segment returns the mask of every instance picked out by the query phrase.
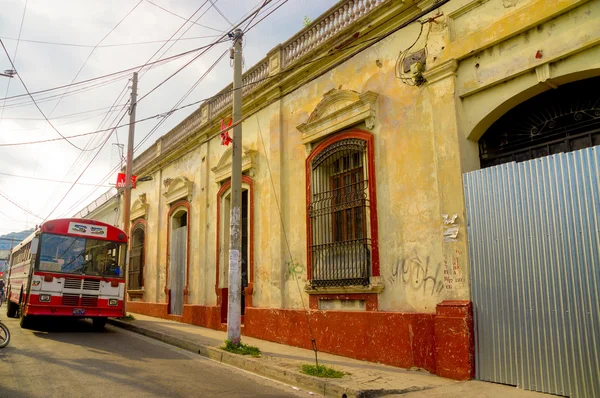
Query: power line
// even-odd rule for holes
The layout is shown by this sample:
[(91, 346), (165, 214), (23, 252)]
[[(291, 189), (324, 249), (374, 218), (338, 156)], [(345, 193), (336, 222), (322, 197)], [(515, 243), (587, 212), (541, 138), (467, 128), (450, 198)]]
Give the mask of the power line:
[[(44, 113), (35, 101), (33, 97), (30, 93), (20, 75), (20, 73), (17, 73), (17, 76), (25, 89), (30, 96), (35, 105), (44, 118), (51, 127), (63, 138), (71, 145), (76, 148), (80, 150), (83, 150), (71, 142), (60, 133), (48, 119)], [(1, 44), (12, 66), (13, 70), (16, 70), (15, 66), (9, 55), (3, 42), (0, 39), (0, 44)]]
[[(79, 180), (100, 153), (103, 147), (108, 141), (112, 134), (112, 133), (107, 134), (106, 138), (103, 142), (102, 146), (98, 150), (94, 156), (82, 171), (73, 183), (69, 189), (57, 204), (44, 220), (45, 221), (55, 212), (58, 207), (64, 200), (72, 190), (75, 186)], [(126, 114), (125, 112), (117, 124), (122, 120)], [(113, 132), (116, 130), (116, 126), (113, 130)]]
[[(193, 16), (201, 10), (208, 1), (206, 0), (190, 17), (186, 19), (184, 23), (173, 33), (169, 39), (170, 40), (190, 21)], [(160, 51), (166, 44), (165, 42), (148, 60), (144, 66), (149, 62), (150, 62), (153, 57), (160, 52)], [(158, 57), (158, 61), (166, 54), (166, 50), (162, 55)], [(152, 68), (152, 66), (149, 67), (140, 78)], [(203, 16), (206, 12), (202, 14), (195, 20), (197, 21)], [(174, 42), (169, 49), (177, 42), (179, 38)], [(140, 72), (142, 68), (139, 69), (138, 72)], [(186, 30), (184, 34), (188, 31)], [(183, 36), (183, 34), (179, 37)]]
[[(138, 42), (125, 43), (98, 45), (97, 46), (91, 45), (80, 44), (72, 43), (56, 42), (36, 40), (20, 39), (21, 42), (25, 42), (39, 44), (62, 46), (74, 47), (83, 48), (105, 48), (118, 47), (140, 45), (152, 44), (169, 42), (171, 40), (158, 40)], [(204, 36), (198, 36), (179, 39), (188, 41), (191, 40), (195, 40), (218, 37), (220, 35), (208, 35)], [(7, 37), (0, 37), (1, 39), (6, 40), (18, 40), (18, 39)]]
[[(88, 120), (96, 118), (102, 115), (102, 113), (99, 113), (99, 114), (88, 116), (64, 123), (58, 124), (55, 125), (58, 127), (65, 126), (74, 124), (82, 122)], [(11, 131), (19, 133), (19, 132), (28, 131), (42, 130), (45, 126), (43, 127), (24, 128), (20, 129), (11, 129)], [(43, 120), (45, 119), (40, 119)]]
[(11, 199), (1, 192), (0, 191), (0, 196), (2, 197), (20, 209), (29, 214), (39, 219), (43, 219), (44, 218), (40, 217), (27, 209), (23, 207)]
[[(205, 3), (201, 6), (188, 18), (184, 24), (182, 24), (180, 28), (171, 36), (169, 40), (173, 38), (177, 32), (183, 28), (187, 23), (207, 2), (206, 0)], [(154, 53), (143, 66), (141, 66), (139, 70), (142, 70), (160, 50), (161, 49), (167, 44), (165, 42), (159, 49), (159, 50)], [(222, 41), (222, 37), (221, 39), (217, 40), (207, 47), (208, 49), (213, 47), (221, 41)], [(65, 195), (65, 197), (67, 196), (70, 191), (73, 187), (73, 185)], [(55, 211), (58, 206), (59, 205), (57, 205), (51, 213)], [(90, 162), (86, 167), (86, 170), (91, 164)], [(102, 147), (106, 144), (106, 140), (103, 144), (102, 142)], [(201, 53), (202, 54), (204, 53), (208, 50), (206, 50)], [(203, 14), (196, 20), (200, 19), (201, 16), (205, 14)], [(159, 59), (162, 58), (162, 54), (161, 56)], [(199, 57), (195, 57), (194, 59), (198, 58)], [(164, 55), (167, 52), (163, 53), (163, 54)], [(152, 67), (151, 65), (150, 69)], [(190, 63), (186, 64), (187, 65)], [(117, 128), (116, 126), (115, 129)]]
[[(163, 7), (158, 5), (150, 0), (146, 0), (148, 3), (168, 13), (181, 19), (186, 20), (186, 18), (177, 14), (174, 13), (167, 9)], [(221, 33), (225, 33), (224, 31), (217, 29), (195, 22), (192, 22), (196, 25)]]
[[(195, 105), (201, 102), (204, 102), (205, 100), (195, 102), (182, 107), (178, 108), (177, 107), (191, 92), (197, 85), (199, 82), (198, 80), (196, 83), (176, 105), (168, 112), (162, 115), (165, 116), (142, 140), (137, 146), (136, 144), (135, 150), (138, 150), (141, 146), (157, 129), (166, 119), (169, 116), (176, 110), (182, 109), (186, 107)], [(258, 10), (242, 20), (236, 27), (242, 24), (252, 17), (257, 15), (271, 0), (266, 0)], [(200, 80), (213, 68), (226, 53), (226, 51), (209, 69), (205, 74)], [(211, 136), (209, 139), (213, 138), (217, 135), (221, 133), (220, 131), (216, 134)], [(110, 175), (114, 170), (118, 169), (118, 165), (117, 167), (113, 168), (109, 174)], [(50, 214), (54, 212), (58, 206), (57, 205)], [(191, 62), (193, 62), (193, 60), (187, 63), (184, 67), (188, 65)], [(175, 72), (174, 74), (178, 73), (181, 69)], [(107, 177), (100, 181), (105, 181)], [(168, 78), (160, 84), (163, 84)], [(68, 191), (65, 195), (65, 198), (68, 194)], [(216, 96), (210, 97), (212, 98), (217, 97)], [(91, 162), (86, 168), (90, 166)], [(251, 83), (255, 85), (255, 82)], [(197, 58), (195, 56), (194, 60)], [(89, 194), (91, 195), (93, 193), (93, 192)], [(253, 27), (257, 25), (255, 24)], [(63, 199), (64, 201), (64, 196)]]
[[(61, 89), (67, 87), (86, 83), (122, 74), (128, 74), (147, 66), (166, 63), (193, 53), (221, 43), (228, 40), (220, 40), (191, 50), (190, 50), (167, 57), (161, 60), (150, 62), (123, 70), (100, 76), (84, 80), (74, 83), (50, 88), (30, 93), (33, 95)], [(22, 97), (26, 97), (30, 94), (21, 94), (13, 96), (0, 99), (5, 100)]]
[[(139, 2), (116, 24), (97, 44), (90, 52), (82, 65), (72, 80), (70, 85), (67, 88), (50, 113), (50, 116), (54, 112), (62, 100), (69, 90), (71, 86), (75, 81), (84, 68), (87, 63), (96, 49), (98, 45), (99, 45), (125, 20), (144, 0), (139, 0)], [(85, 149), (77, 148), (83, 151)]]
[[(38, 104), (52, 101), (59, 97), (65, 97), (74, 95), (93, 90), (99, 88), (107, 86), (117, 82), (123, 80), (124, 76), (121, 76), (104, 82), (100, 82), (86, 86), (79, 87), (71, 91), (67, 94), (55, 94), (44, 96), (35, 100)], [(31, 106), (32, 104), (30, 98), (23, 98), (14, 101), (7, 105), (3, 106), (3, 109), (19, 108), (24, 107)]]
[[(13, 58), (15, 62), (16, 62), (19, 45), (23, 26), (28, 2), (28, 0), (26, 0), (23, 12), (21, 23), (19, 30), (17, 41), (14, 54), (13, 53)], [(6, 96), (7, 98), (9, 89), (11, 82), (12, 79), (9, 79), (7, 83), (7, 89), (6, 87), (5, 98)], [(0, 114), (0, 125), (1, 123), (3, 118), (5, 101), (4, 101), (1, 113)]]
[[(50, 120), (64, 119), (85, 114), (98, 112), (101, 111), (107, 110), (111, 108), (117, 108), (124, 105), (125, 104), (120, 104), (113, 107), (106, 107), (89, 110), (80, 112), (62, 115), (50, 118)], [(41, 121), (46, 119), (40, 118), (20, 118), (16, 117), (18, 118), (6, 118), (6, 120), (16, 120), (37, 121)]]
[[(319, 58), (300, 64), (294, 65), (294, 66), (269, 77), (259, 80), (258, 82), (280, 77), (283, 73), (288, 73), (296, 69), (313, 63), (333, 55), (338, 52), (348, 50), (348, 49), (361, 46), (366, 43), (379, 41), (400, 29), (413, 22), (417, 19), (433, 11), (438, 8), (449, 0), (442, 0), (443, 2), (439, 3), (408, 21), (397, 27), (394, 31), (387, 34), (374, 37), (355, 44), (353, 45), (335, 49), (336, 50)], [(135, 150), (138, 150), (143, 143), (156, 129), (164, 120), (163, 119), (152, 129), (136, 147)], [(203, 142), (208, 142), (223, 132), (219, 131), (206, 138)], [(203, 99), (187, 106), (191, 106), (204, 101)], [(109, 172), (109, 176), (113, 172), (119, 168), (115, 167)], [(169, 116), (173, 112), (167, 112), (165, 115), (165, 119)], [(254, 28), (260, 21), (255, 24), (247, 30)], [(240, 123), (247, 119), (248, 116), (239, 121)], [(257, 82), (252, 82), (247, 85), (255, 85)], [(101, 182), (105, 181), (108, 177), (107, 175)], [(239, 89), (244, 89), (244, 85)], [(268, 15), (272, 14), (273, 10)], [(229, 129), (233, 126), (231, 126), (226, 129)], [(184, 107), (178, 108), (183, 109)], [(212, 97), (213, 99), (216, 95)]]
[[(4, 143), (0, 144), (0, 147), (20, 146), (27, 145), (44, 143), (64, 140), (97, 134), (123, 127), (129, 126), (132, 123), (127, 123), (117, 126), (74, 135), (72, 135), (67, 137), (33, 141), (13, 143)], [(216, 97), (216, 96), (215, 96), (199, 100), (189, 104), (160, 113), (137, 120), (132, 124), (135, 124), (157, 118), (166, 117), (177, 111), (196, 105)], [(213, 67), (212, 67), (207, 71), (211, 71)], [(222, 59), (223, 55), (218, 59)]]
[(218, 0), (214, 1), (215, 0), (209, 0), (212, 6), (230, 26), (234, 24), (221, 12), (221, 10), (216, 6), (216, 2), (218, 2)]
[[(288, 0), (285, 0), (278, 5), (278, 6), (273, 9), (267, 14), (262, 18), (255, 23), (249, 28), (246, 29), (246, 32), (252, 29), (253, 28), (269, 16), (286, 3), (287, 3)], [(264, 5), (263, 6), (264, 8)]]
[[(0, 172), (0, 175), (4, 176), (34, 180), (43, 181), (61, 183), (72, 183), (72, 181), (68, 181), (52, 179), (43, 178), (27, 176), (10, 174), (8, 173), (4, 173)], [(96, 184), (88, 183), (83, 183), (79, 182), (76, 184), (81, 185), (92, 186), (96, 186)]]
[[(226, 94), (233, 91), (233, 88), (225, 92), (217, 94), (174, 109), (137, 120), (133, 123), (137, 123), (160, 117), (166, 117), (175, 112), (188, 107), (193, 106), (206, 101), (210, 101), (220, 95)], [(333, 52), (326, 55), (301, 64), (295, 65), (291, 68), (285, 70), (278, 73), (241, 86), (241, 89), (258, 83), (276, 78), (280, 78), (283, 74), (289, 73), (295, 69), (308, 65), (334, 55), (337, 52)], [(60, 138), (55, 138), (53, 139), (15, 143), (6, 143), (0, 144), (0, 147), (7, 146), (17, 146), (50, 142), (62, 140)], [(107, 129), (102, 129), (75, 135), (70, 136), (66, 138), (74, 138), (101, 133), (113, 129), (109, 128)], [(346, 49), (359, 46), (369, 41), (379, 39), (382, 37), (376, 37), (354, 45), (345, 47), (342, 49), (346, 50)], [(147, 96), (166, 81), (166, 79), (144, 96), (138, 101)], [(118, 128), (128, 126), (129, 123), (115, 127)], [(183, 68), (193, 61), (193, 60), (182, 67)], [(173, 77), (172, 74), (167, 80)], [(181, 69), (175, 72), (178, 73)]]
[[(204, 50), (204, 51), (197, 55), (164, 80), (143, 96), (137, 101), (139, 102), (145, 98), (160, 87), (165, 83), (176, 75), (182, 70), (193, 62), (208, 51), (208, 49)], [(266, 0), (261, 7), (247, 16), (241, 21), (234, 26), (230, 29), (233, 31), (253, 16), (258, 14), (266, 4), (272, 0)], [(225, 34), (215, 41), (215, 45), (216, 44), (229, 35)]]
[(225, 51), (207, 70), (184, 95), (171, 109), (170, 111), (166, 113), (164, 118), (159, 121), (153, 128), (138, 144), (135, 149), (137, 149), (142, 146), (145, 141), (163, 124), (168, 117), (176, 111), (183, 109), (187, 107), (196, 105), (207, 100), (201, 100), (194, 103), (183, 106), (178, 108), (178, 107), (191, 93), (200, 83), (216, 66), (223, 58), (228, 51)]

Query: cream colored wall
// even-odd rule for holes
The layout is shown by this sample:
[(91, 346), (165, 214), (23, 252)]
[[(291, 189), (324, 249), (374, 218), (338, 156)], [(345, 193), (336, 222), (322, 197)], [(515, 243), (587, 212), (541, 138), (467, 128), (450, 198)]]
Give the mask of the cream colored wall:
[(107, 224), (120, 227), (120, 218), (119, 214), (120, 206), (118, 198), (111, 198), (110, 200), (102, 205), (98, 208), (86, 215), (84, 218), (98, 221), (103, 222)]
[[(540, 82), (534, 68), (549, 62), (550, 83), (562, 84), (580, 72), (591, 74), (600, 69), (599, 36), (600, 1), (563, 0), (554, 2), (507, 0), (474, 1), (458, 0), (441, 7), (443, 14), (413, 49), (422, 49), (428, 36), (427, 84), (418, 88), (405, 85), (394, 75), (399, 52), (409, 47), (419, 35), (419, 24), (411, 24), (261, 110), (243, 123), (244, 146), (256, 152), (256, 167), (249, 173), (254, 180), (254, 306), (277, 308), (300, 308), (308, 303), (308, 296), (303, 289), (306, 282), (306, 206), (305, 161), (309, 154), (296, 127), (305, 122), (326, 93), (333, 89), (378, 93), (376, 123), (371, 131), (363, 123), (353, 127), (372, 132), (375, 138), (375, 162), (381, 279), (385, 286), (379, 297), (379, 310), (434, 312), (436, 304), (445, 299), (469, 299), (468, 257), (462, 173), (479, 168), (477, 139), (494, 120), (515, 104), (550, 87)], [(163, 195), (165, 179), (183, 176), (194, 182), (191, 204), (190, 304), (216, 305), (215, 288), (217, 194), (220, 187), (212, 170), (219, 162), (226, 149), (216, 137), (154, 173), (152, 181), (142, 186), (149, 196), (148, 222), (147, 301), (164, 302), (168, 206)], [(456, 241), (445, 241), (443, 215), (455, 216), (459, 231)], [(289, 273), (292, 258), (301, 274)], [(543, 49), (543, 58), (534, 58), (538, 49)], [(277, 201), (283, 218), (282, 229)]]
[(518, 35), (464, 59), (460, 64), (458, 72), (458, 93), (462, 100), (461, 129), (466, 137), (472, 140), (477, 140), (493, 122), (508, 110), (527, 99), (561, 84), (600, 74), (600, 2), (593, 1), (582, 5), (549, 21), (527, 30)]
[[(305, 121), (327, 91), (340, 88), (360, 92), (372, 91), (379, 94), (377, 123), (371, 132), (375, 137), (375, 162), (377, 185), (377, 207), (381, 274), (385, 287), (379, 298), (379, 309), (402, 311), (434, 311), (437, 303), (446, 298), (468, 298), (467, 281), (460, 283), (444, 284), (444, 270), (452, 270), (452, 262), (464, 257), (464, 243), (456, 256), (454, 245), (447, 249), (442, 236), (442, 213), (463, 213), (461, 176), (458, 156), (453, 84), (448, 81), (425, 87), (409, 87), (395, 77), (395, 68), (398, 51), (410, 46), (419, 33), (419, 26), (411, 26), (371, 47), (333, 70), (297, 90), (283, 101), (285, 144), (284, 168), (287, 172), (284, 182), (285, 205), (291, 218), (287, 225), (301, 225), (289, 237), (292, 247), (296, 248), (301, 264), (306, 268), (306, 195), (304, 162), (308, 154), (301, 142), (301, 134), (295, 127)], [(286, 282), (287, 305), (296, 308), (300, 306), (298, 290), (294, 280)], [(364, 123), (355, 127), (366, 130)], [(466, 271), (466, 266), (462, 263), (461, 273)], [(464, 241), (464, 225), (461, 233)]]

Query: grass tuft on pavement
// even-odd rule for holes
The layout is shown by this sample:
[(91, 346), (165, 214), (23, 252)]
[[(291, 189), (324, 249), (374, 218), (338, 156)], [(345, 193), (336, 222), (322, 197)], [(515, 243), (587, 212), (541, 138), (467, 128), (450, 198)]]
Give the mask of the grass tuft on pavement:
[(329, 378), (342, 378), (345, 373), (323, 365), (316, 365), (318, 366), (305, 364), (302, 367), (302, 372), (309, 375), (318, 377)]
[(130, 314), (126, 315), (128, 316), (122, 317), (117, 318), (120, 320), (126, 321), (130, 321), (135, 320), (134, 316)]
[(260, 349), (257, 347), (244, 344), (240, 343), (236, 345), (229, 340), (225, 340), (225, 346), (218, 347), (224, 350), (233, 353), (243, 355), (249, 355), (255, 357), (260, 357), (261, 355)]

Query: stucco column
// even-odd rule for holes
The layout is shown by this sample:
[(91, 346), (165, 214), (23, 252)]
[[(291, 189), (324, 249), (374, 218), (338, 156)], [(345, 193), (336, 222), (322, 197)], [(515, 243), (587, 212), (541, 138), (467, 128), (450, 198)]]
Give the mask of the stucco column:
[(444, 298), (455, 300), (470, 300), (466, 216), (462, 177), (463, 172), (461, 140), (466, 140), (459, 134), (457, 114), (456, 77), (457, 62), (453, 60), (440, 65), (426, 74), (427, 84), (425, 88), (429, 97), (432, 113), (431, 127), (434, 140), (434, 149), (437, 174), (440, 210), (439, 219), (444, 261)]
[(263, 138), (268, 148), (268, 153), (272, 182), (269, 181), (269, 187), (267, 188), (270, 192), (269, 199), (269, 227), (268, 231), (269, 239), (269, 260), (271, 277), (269, 281), (263, 281), (265, 286), (269, 286), (268, 291), (268, 295), (270, 298), (269, 307), (280, 308), (284, 308), (284, 296), (281, 292), (285, 285), (286, 271), (286, 260), (289, 256), (283, 237), (282, 223), (280, 214), (281, 206), (283, 202), (282, 175), (283, 136), (282, 132), (283, 128), (281, 100), (278, 100), (273, 106), (274, 111), (269, 122), (268, 129), (262, 130)]
[(470, 145), (459, 131), (458, 114), (459, 100), (456, 95), (456, 77), (457, 63), (452, 60), (441, 65), (425, 76), (428, 82), (426, 89), (429, 96), (432, 112), (431, 126), (434, 139), (440, 211), (440, 225), (444, 262), (444, 301), (438, 304), (434, 322), (436, 354), (436, 374), (457, 379), (469, 379), (474, 376), (472, 307), (470, 299), (469, 265), (466, 214), (462, 177), (465, 167), (464, 163), (465, 149)]
[(199, 249), (198, 261), (195, 265), (197, 268), (197, 279), (189, 283), (195, 287), (195, 304), (208, 305), (208, 294), (214, 292), (214, 284), (209, 283), (209, 275), (207, 274), (208, 254), (209, 247), (208, 242), (209, 240), (208, 231), (210, 220), (214, 220), (214, 217), (209, 218), (210, 213), (208, 206), (209, 202), (208, 193), (209, 176), (208, 153), (208, 143), (204, 142), (201, 146), (199, 152), (199, 190), (198, 211), (199, 215), (198, 220), (197, 236), (192, 235), (191, 239), (198, 241)]
[(164, 266), (164, 254), (161, 250), (166, 244), (166, 235), (164, 235), (164, 225), (166, 224), (165, 219), (163, 198), (162, 191), (163, 186), (162, 179), (162, 167), (157, 173), (157, 177), (158, 179), (155, 185), (155, 190), (154, 194), (156, 198), (156, 205), (153, 210), (155, 215), (156, 224), (157, 228), (154, 230), (155, 244), (151, 245), (154, 251), (151, 255), (155, 257), (155, 302), (159, 303), (163, 303), (165, 302), (163, 289), (165, 276), (164, 271), (161, 271)]

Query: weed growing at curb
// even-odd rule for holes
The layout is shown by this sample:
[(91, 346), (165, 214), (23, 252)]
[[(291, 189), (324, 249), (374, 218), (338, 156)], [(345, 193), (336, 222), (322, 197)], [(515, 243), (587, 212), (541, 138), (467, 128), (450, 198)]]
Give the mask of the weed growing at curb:
[(309, 375), (318, 377), (329, 378), (342, 378), (345, 374), (345, 373), (323, 365), (316, 365), (318, 366), (305, 364), (302, 367), (302, 372)]
[(120, 317), (116, 319), (118, 319), (124, 321), (130, 321), (135, 320), (134, 316), (129, 314), (125, 317)]
[(225, 340), (225, 346), (218, 347), (221, 349), (233, 353), (243, 355), (249, 355), (255, 357), (260, 357), (261, 355), (260, 349), (257, 347), (244, 344), (240, 343), (237, 345), (233, 343), (229, 340)]

